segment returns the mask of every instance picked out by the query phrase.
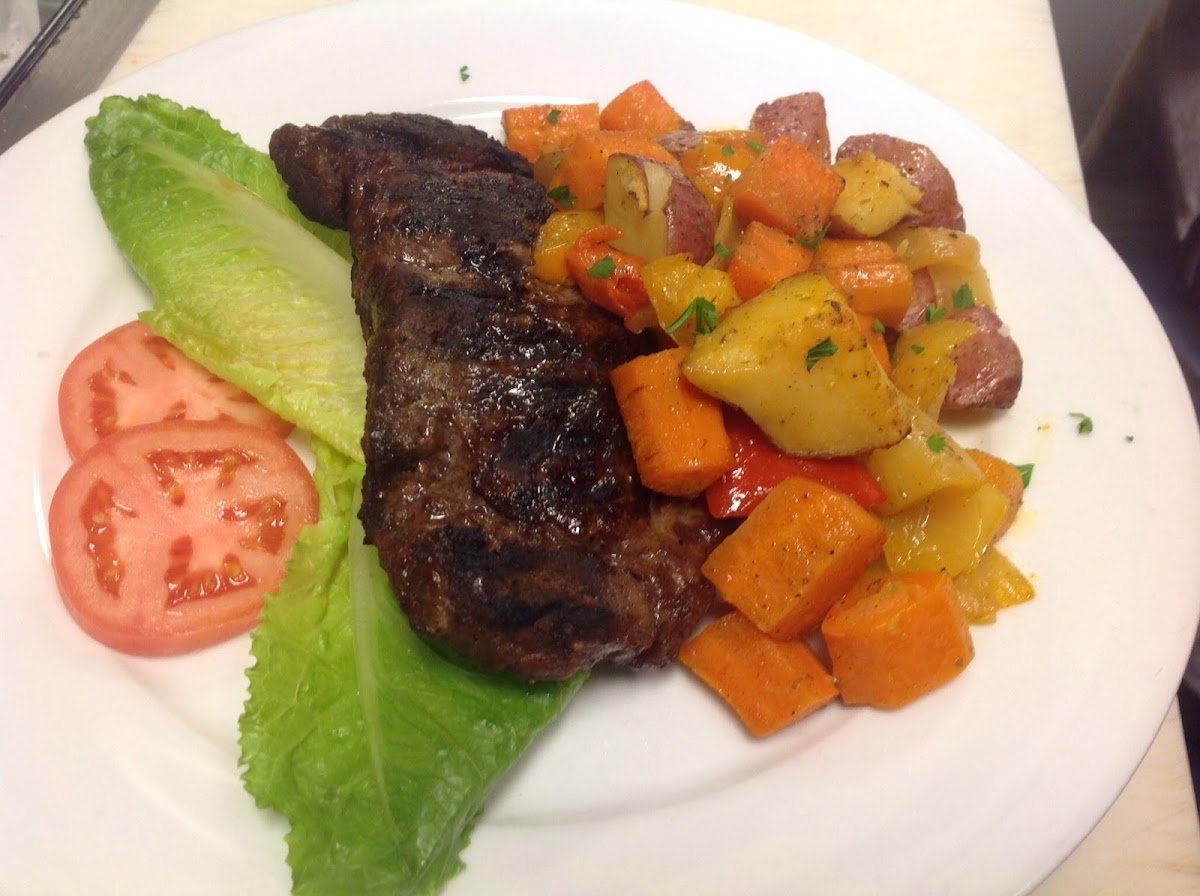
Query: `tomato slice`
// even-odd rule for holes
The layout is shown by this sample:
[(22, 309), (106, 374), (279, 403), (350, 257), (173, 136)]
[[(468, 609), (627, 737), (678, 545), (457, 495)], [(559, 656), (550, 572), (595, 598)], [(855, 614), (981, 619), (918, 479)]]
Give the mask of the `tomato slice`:
[(147, 424), (116, 432), (99, 442), (70, 467), (57, 488), (49, 507), (49, 542), (59, 590), (67, 609), (84, 630), (105, 645), (133, 654), (160, 655), (187, 652), (248, 631), (257, 623), (263, 596), (278, 587), (292, 546), (303, 525), (316, 521), (318, 500), (311, 473), (285, 440), (261, 428), (235, 422), (182, 420)]
[(293, 426), (259, 403), (251, 395), (211, 373), (150, 330), (142, 321), (136, 320), (112, 330), (83, 349), (68, 366), (60, 383), (58, 399), (60, 425), (71, 458), (78, 458), (103, 437), (130, 426), (170, 419), (235, 420), (264, 428), (285, 437)]

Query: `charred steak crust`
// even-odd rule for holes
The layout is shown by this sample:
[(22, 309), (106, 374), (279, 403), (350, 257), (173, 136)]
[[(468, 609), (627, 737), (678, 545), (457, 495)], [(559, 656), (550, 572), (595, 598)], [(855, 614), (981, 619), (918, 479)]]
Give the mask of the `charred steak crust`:
[(366, 470), (361, 520), (412, 626), (482, 664), (530, 679), (559, 679), (600, 662), (639, 666), (668, 661), (712, 605), (716, 594), (698, 568), (724, 531), (699, 502), (665, 498), (642, 488), (607, 376), (610, 368), (654, 347), (573, 291), (528, 279), (532, 243), (551, 206), (523, 160), (475, 129), (416, 114), (333, 118), (322, 127), (284, 126), (271, 140), (271, 154), (305, 214), (348, 228), (354, 257), (353, 292), (367, 342)]
[(326, 226), (347, 229), (348, 203), (361, 165), (384, 161), (406, 165), (428, 163), (445, 172), (484, 169), (531, 176), (531, 164), (480, 130), (461, 126), (435, 116), (414, 113), (401, 116), (374, 113), (329, 117), (320, 128), (285, 124), (273, 132), (268, 149), (289, 189), (290, 198), (307, 217)]

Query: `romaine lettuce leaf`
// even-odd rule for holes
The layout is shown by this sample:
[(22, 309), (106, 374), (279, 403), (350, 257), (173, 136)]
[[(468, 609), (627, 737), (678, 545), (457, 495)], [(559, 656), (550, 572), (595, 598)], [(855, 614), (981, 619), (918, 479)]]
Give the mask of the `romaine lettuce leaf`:
[(270, 157), (245, 143), (241, 136), (225, 128), (209, 112), (193, 107), (184, 107), (175, 101), (155, 95), (144, 95), (135, 99), (114, 94), (102, 100), (97, 114), (87, 122), (88, 134), (84, 141), (92, 154), (113, 154), (134, 143), (153, 143), (170, 149), (241, 184), (327, 244), (347, 260), (351, 258), (347, 233), (320, 225), (306, 218), (288, 197), (286, 185)]
[[(90, 182), (105, 221), (116, 242), (155, 298), (153, 308), (142, 315), (150, 327), (210, 370), (245, 389), (284, 418), (326, 440), (352, 458), (361, 459), (361, 436), (365, 410), (364, 345), (350, 290), (350, 266), (344, 257), (301, 225), (279, 182), (264, 173), (272, 161), (223, 129), (205, 113), (151, 97), (134, 101), (110, 96), (89, 123), (85, 141), (91, 158)], [(262, 195), (242, 186), (222, 169), (263, 191)]]
[(314, 435), (321, 512), (319, 521), (300, 534), (280, 590), (267, 597), (261, 622), (253, 634), (248, 700), (239, 722), (244, 784), (260, 805), (279, 811), (289, 820), (288, 855), (296, 894), (433, 894), (462, 866), (459, 855), (486, 795), (534, 736), (553, 719), (584, 679), (536, 686), (462, 666), (419, 638), (408, 626), (357, 521), (355, 502), (363, 473), (360, 443), (365, 395), (362, 337), (349, 292), (349, 265), (330, 245), (344, 252), (344, 238), (305, 222), (288, 200), (269, 157), (249, 147), (206, 114), (157, 97), (105, 99), (87, 134), (93, 189), (112, 235), (154, 296), (154, 309), (144, 315), (152, 329)]
[(245, 786), (261, 806), (274, 808), (289, 818), (288, 853), (295, 894), (431, 894), (462, 867), (459, 854), (487, 794), (537, 733), (555, 717), (586, 676), (565, 682), (532, 685), (458, 664), (414, 634), (405, 621), (371, 547), (364, 544), (354, 505), (362, 469), (318, 445), (318, 482), (323, 508), (320, 521), (300, 536), (281, 590), (267, 598), (262, 621), (251, 638), (255, 665), (248, 671), (251, 695), (240, 722)]

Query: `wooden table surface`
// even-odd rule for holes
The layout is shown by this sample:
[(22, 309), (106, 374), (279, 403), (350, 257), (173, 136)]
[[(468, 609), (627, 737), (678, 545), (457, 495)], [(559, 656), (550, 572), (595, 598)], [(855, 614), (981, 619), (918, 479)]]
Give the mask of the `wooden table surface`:
[[(905, 79), (967, 115), (1019, 153), (1085, 211), (1086, 197), (1048, 0), (904, 0), (846, 0), (821, 4), (783, 0), (692, 0), (699, 5), (730, 10), (793, 28), (857, 55)], [(1200, 893), (1200, 831), (1177, 707), (1173, 705), (1146, 757), (1112, 808), (1075, 852), (1034, 891), (1035, 896), (1178, 896)], [(329, 4), (330, 0), (162, 0), (108, 78), (113, 81), (151, 62), (219, 34), (269, 18)]]

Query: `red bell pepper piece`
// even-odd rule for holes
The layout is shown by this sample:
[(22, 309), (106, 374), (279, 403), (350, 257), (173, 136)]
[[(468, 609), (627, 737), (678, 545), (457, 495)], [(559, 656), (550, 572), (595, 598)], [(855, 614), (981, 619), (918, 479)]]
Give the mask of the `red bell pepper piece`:
[(567, 269), (584, 296), (594, 303), (625, 319), (650, 303), (640, 272), (643, 262), (639, 257), (613, 248), (608, 242), (621, 236), (621, 231), (614, 227), (603, 225), (586, 230), (578, 236), (568, 251), (565, 260)]
[(710, 513), (715, 517), (744, 517), (779, 483), (790, 476), (802, 476), (843, 492), (868, 509), (882, 505), (886, 500), (886, 495), (863, 461), (856, 457), (822, 458), (800, 457), (783, 453), (757, 425), (741, 412), (727, 412), (726, 426), (734, 451), (734, 467), (706, 489), (706, 499)]

